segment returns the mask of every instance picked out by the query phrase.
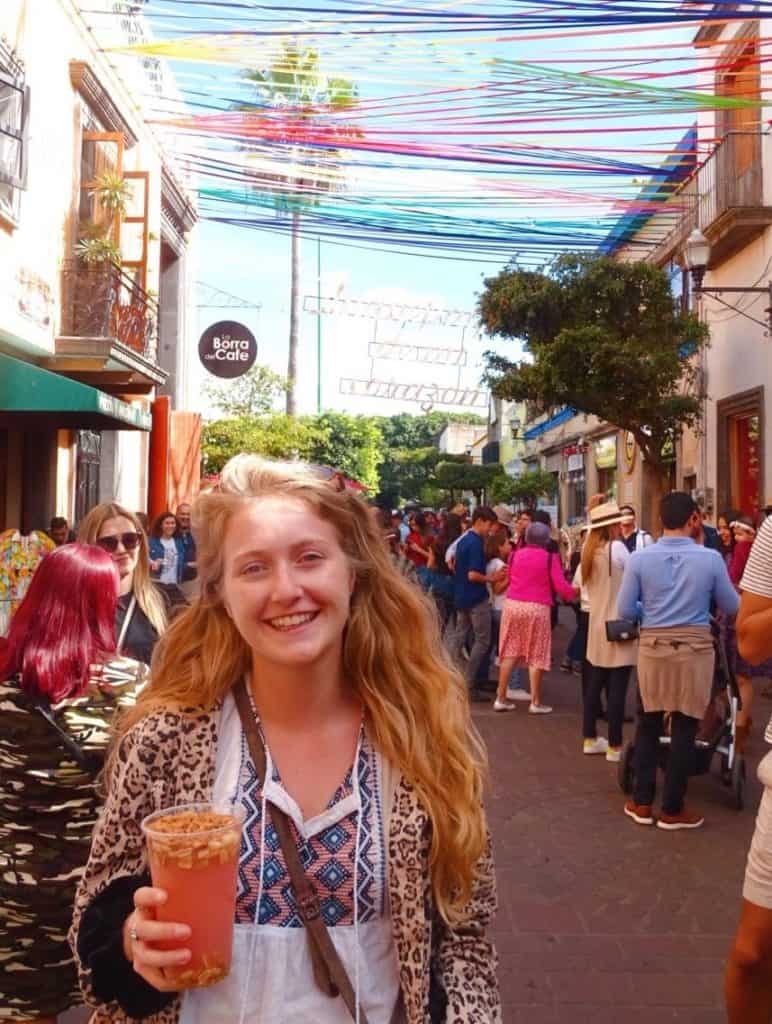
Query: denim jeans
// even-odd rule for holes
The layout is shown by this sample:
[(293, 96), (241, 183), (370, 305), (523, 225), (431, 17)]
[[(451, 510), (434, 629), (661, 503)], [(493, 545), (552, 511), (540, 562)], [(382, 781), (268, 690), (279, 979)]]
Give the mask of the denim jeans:
[(470, 628), (475, 638), (465, 668), (465, 676), (470, 689), (474, 686), (480, 666), (490, 647), (491, 629), (491, 607), (487, 599), (472, 608), (466, 609), (456, 609), (455, 623), (448, 637), (448, 649), (453, 660), (461, 664), (460, 653)]
[[(674, 815), (682, 811), (690, 773), (694, 771), (696, 754), (695, 741), (700, 720), (675, 711), (671, 716), (671, 740), (665, 773), (662, 803), (662, 809), (665, 814)], [(639, 805), (647, 806), (653, 804), (656, 788), (656, 774), (659, 757), (659, 739), (663, 732), (664, 711), (640, 712), (636, 732), (634, 765), (635, 781), (634, 800)]]

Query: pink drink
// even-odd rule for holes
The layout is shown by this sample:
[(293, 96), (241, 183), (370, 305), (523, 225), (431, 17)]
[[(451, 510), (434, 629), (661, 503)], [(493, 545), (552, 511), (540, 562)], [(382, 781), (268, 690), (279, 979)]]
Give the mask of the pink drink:
[(141, 823), (146, 837), (153, 886), (166, 890), (168, 900), (156, 909), (157, 920), (187, 924), (191, 929), (191, 937), (183, 942), (158, 943), (157, 948), (172, 949), (182, 946), (191, 950), (191, 960), (177, 967), (167, 967), (164, 972), (181, 990), (218, 984), (230, 972), (237, 878), (243, 816), (243, 810), (232, 805), (198, 803), (181, 805), (155, 812)]

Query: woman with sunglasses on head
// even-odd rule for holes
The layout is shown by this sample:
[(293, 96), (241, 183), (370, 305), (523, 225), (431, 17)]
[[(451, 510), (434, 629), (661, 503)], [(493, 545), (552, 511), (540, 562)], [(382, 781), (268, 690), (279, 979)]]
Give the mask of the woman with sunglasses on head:
[[(436, 614), (429, 601), (395, 569), (366, 503), (350, 491), (338, 492), (306, 467), (240, 455), (223, 467), (218, 492), (199, 495), (194, 508), (201, 594), (171, 625), (154, 655), (153, 681), (125, 723), (109, 772), (108, 793), (76, 904), (71, 940), (81, 967), (81, 985), (100, 1022), (142, 1019), (153, 1024), (366, 1024), (501, 1024), (495, 953), (486, 934), (496, 904), (495, 879), (482, 797), (486, 771), (483, 745), (471, 719), (466, 686), (442, 647)], [(216, 985), (178, 993), (164, 970), (189, 961), (190, 928), (154, 918), (165, 891), (151, 885), (140, 822), (158, 809), (213, 798), (234, 803), (243, 816), (230, 974)], [(314, 954), (327, 941), (334, 951), (320, 966)]]
[(109, 555), (97, 547), (69, 544), (56, 549), (42, 561), (0, 647), (0, 1020), (16, 1022), (52, 1024), (60, 1013), (81, 1002), (75, 965), (67, 940), (76, 886), (87, 860), (92, 833), (101, 800), (93, 783), (102, 765), (112, 722), (121, 710), (132, 705), (148, 671), (145, 666), (115, 655), (115, 611), (118, 594), (118, 575)]
[(149, 665), (154, 647), (167, 625), (167, 601), (150, 577), (150, 558), (147, 537), (135, 515), (116, 503), (102, 503), (91, 510), (80, 523), (79, 538), (80, 543), (97, 544), (111, 555), (119, 576), (119, 596), (116, 620), (119, 650), (129, 656)]

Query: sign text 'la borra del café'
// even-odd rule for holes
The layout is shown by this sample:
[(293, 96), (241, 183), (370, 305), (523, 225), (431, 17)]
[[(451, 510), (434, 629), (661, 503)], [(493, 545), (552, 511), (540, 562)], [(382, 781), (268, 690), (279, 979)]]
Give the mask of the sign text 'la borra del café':
[(257, 342), (251, 331), (244, 325), (231, 321), (220, 321), (207, 328), (200, 337), (198, 349), (200, 361), (206, 370), (217, 377), (230, 379), (244, 375), (254, 364), (257, 356)]

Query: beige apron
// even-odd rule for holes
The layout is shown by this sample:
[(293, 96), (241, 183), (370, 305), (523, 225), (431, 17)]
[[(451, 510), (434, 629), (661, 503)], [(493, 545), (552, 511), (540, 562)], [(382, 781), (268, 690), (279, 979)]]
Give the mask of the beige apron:
[(709, 626), (686, 626), (684, 627), (650, 628), (641, 631), (638, 658), (638, 678), (641, 697), (645, 711), (677, 711), (701, 721), (709, 702), (713, 679), (715, 654)]

